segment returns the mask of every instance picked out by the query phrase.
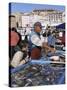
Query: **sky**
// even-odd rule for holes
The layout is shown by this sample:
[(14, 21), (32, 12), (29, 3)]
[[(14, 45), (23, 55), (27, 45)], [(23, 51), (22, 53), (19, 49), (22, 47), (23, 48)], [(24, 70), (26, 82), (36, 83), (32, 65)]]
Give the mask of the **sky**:
[(13, 3), (9, 4), (9, 13), (10, 11), (13, 12), (30, 12), (35, 9), (53, 9), (63, 11), (65, 10), (65, 6), (57, 5), (53, 5), (41, 4), (36, 4), (24, 3)]

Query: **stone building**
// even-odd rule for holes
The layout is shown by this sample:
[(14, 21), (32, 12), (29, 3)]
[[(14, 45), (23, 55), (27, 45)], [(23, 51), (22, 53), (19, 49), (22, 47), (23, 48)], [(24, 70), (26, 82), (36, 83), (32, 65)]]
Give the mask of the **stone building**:
[[(29, 26), (32, 27), (33, 25), (36, 21), (40, 21), (44, 27), (45, 26), (48, 25), (53, 26), (58, 25), (65, 22), (65, 13), (57, 10), (49, 9), (50, 10), (46, 9), (42, 9), (36, 10), (36, 9), (31, 12), (29, 13), (15, 13), (11, 14), (14, 15), (16, 19), (14, 23), (16, 23), (16, 26), (17, 28), (26, 27), (27, 24), (31, 25)], [(12, 20), (12, 22), (13, 22), (13, 21)], [(13, 24), (12, 23), (12, 25), (13, 25)]]

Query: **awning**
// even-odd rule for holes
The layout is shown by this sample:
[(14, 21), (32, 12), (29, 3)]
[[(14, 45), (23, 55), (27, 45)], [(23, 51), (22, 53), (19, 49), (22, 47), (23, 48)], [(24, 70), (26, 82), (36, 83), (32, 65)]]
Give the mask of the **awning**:
[(56, 29), (65, 29), (65, 23), (63, 23), (57, 26), (56, 25)]

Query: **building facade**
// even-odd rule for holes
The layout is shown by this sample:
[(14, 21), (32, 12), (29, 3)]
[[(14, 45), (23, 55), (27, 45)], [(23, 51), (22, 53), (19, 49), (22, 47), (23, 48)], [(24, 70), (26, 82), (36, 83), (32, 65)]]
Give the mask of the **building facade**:
[(13, 15), (15, 16), (16, 20), (16, 25), (18, 28), (22, 27), (26, 27), (28, 23), (30, 26), (31, 27), (33, 27), (33, 24), (38, 21), (40, 21), (42, 24), (42, 26), (48, 26), (46, 25), (53, 26), (58, 25), (65, 22), (65, 13), (57, 10), (53, 10), (51, 9), (47, 10), (47, 9), (42, 10), (38, 9), (40, 10), (33, 10), (32, 12), (28, 13), (14, 13)]

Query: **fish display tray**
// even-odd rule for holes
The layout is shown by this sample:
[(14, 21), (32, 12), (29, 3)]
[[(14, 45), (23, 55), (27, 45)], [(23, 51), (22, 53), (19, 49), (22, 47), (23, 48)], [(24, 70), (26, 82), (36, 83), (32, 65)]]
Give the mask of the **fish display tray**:
[(30, 61), (27, 63), (23, 65), (21, 65), (21, 66), (14, 69), (12, 69), (11, 74), (11, 86), (14, 87), (19, 87), (26, 86), (24, 87), (28, 86), (32, 86), (45, 85), (53, 85), (57, 84), (55, 85), (60, 84), (64, 84), (65, 82), (65, 65), (63, 64), (55, 64), (50, 62), (52, 61), (38, 60), (40, 61), (35, 60), (31, 60), (33, 61)]

